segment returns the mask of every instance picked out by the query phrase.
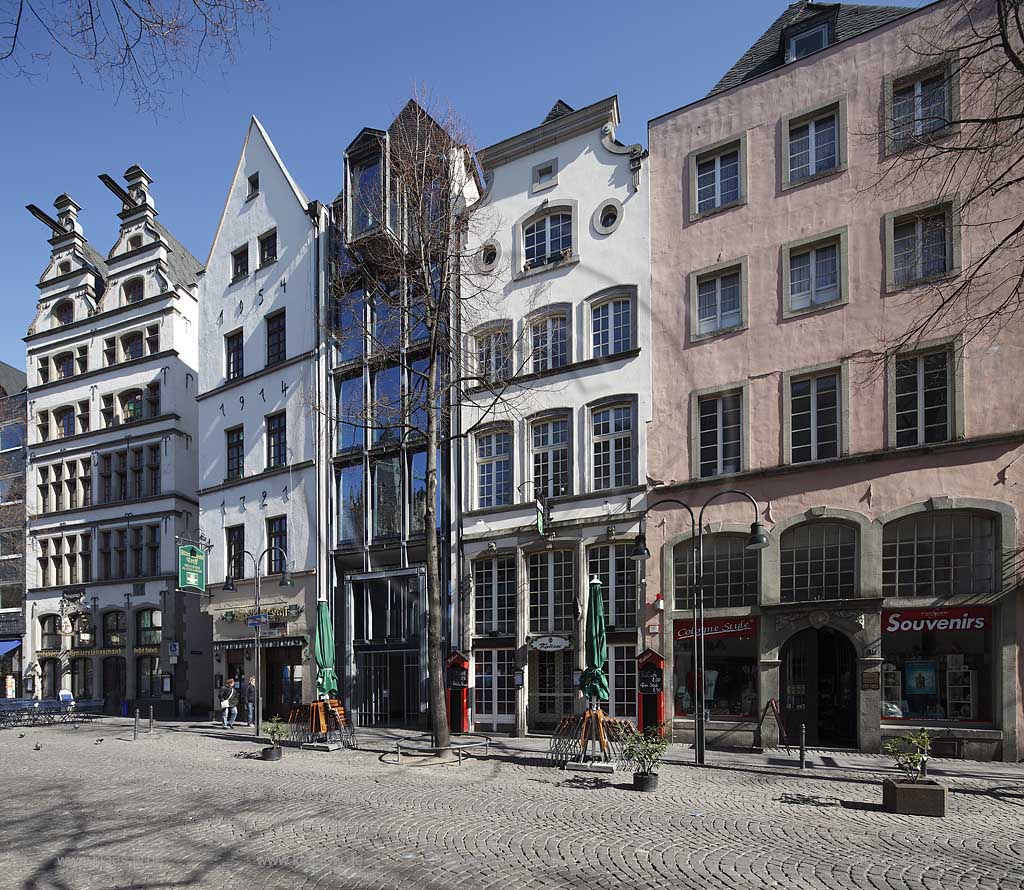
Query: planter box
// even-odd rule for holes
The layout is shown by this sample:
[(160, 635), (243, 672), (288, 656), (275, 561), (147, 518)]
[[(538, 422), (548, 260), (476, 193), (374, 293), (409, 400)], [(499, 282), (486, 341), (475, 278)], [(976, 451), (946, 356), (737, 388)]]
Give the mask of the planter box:
[(943, 817), (946, 813), (947, 788), (932, 780), (920, 780), (916, 783), (896, 781), (887, 779), (883, 781), (883, 807), (889, 812), (898, 814)]

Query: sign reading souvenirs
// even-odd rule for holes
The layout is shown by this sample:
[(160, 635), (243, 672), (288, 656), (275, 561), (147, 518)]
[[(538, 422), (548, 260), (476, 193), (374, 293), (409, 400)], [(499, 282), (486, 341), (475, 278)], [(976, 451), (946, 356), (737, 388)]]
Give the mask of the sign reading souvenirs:
[[(748, 639), (756, 637), (757, 618), (753, 617), (737, 617), (731, 618), (705, 619), (704, 624), (704, 637)], [(686, 619), (676, 619), (674, 623), (674, 640), (679, 641), (688, 641), (694, 638), (694, 621)]]
[(205, 591), (206, 585), (206, 551), (193, 544), (180, 544), (178, 548), (178, 564), (179, 574), (178, 583), (179, 589), (187, 589)]
[(964, 606), (923, 609), (882, 610), (882, 629), (883, 633), (971, 631), (981, 631), (991, 627), (991, 611), (990, 607)]
[(571, 642), (567, 637), (550, 635), (551, 636), (541, 636), (532, 638), (529, 643), (530, 647), (539, 651), (552, 652), (564, 650), (571, 646)]

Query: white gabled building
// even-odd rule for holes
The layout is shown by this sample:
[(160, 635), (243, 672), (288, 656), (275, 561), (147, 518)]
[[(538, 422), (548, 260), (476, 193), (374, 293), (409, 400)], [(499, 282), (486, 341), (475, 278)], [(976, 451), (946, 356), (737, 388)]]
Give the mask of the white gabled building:
[[(56, 199), (57, 220), (30, 204), (29, 210), (52, 230), (50, 261), (40, 279), (38, 309), (27, 336), (28, 423), (25, 681), (25, 693), (48, 698), (67, 687), (78, 700), (102, 700), (107, 712), (152, 705), (157, 716), (170, 717), (209, 706), (209, 627), (196, 596), (177, 592), (175, 536), (197, 527), (196, 338), (198, 261), (158, 222), (148, 174), (136, 165), (125, 172), (126, 188), (105, 175), (100, 177), (121, 201), (119, 237), (105, 259), (87, 242), (78, 219), (79, 206), (65, 194)], [(168, 644), (177, 642), (180, 655), (172, 659)]]
[[(200, 490), (201, 529), (213, 545), (208, 568), (209, 611), (213, 620), (215, 682), (255, 673), (254, 636), (246, 621), (254, 606), (254, 561), (243, 550), (258, 559), (270, 545), (284, 549), (295, 586), (279, 587), (283, 561), (277, 549), (260, 559), (262, 611), (269, 614), (270, 626), (262, 631), (261, 650), (264, 713), (287, 718), (291, 705), (311, 699), (315, 681), (311, 652), (318, 592), (326, 590), (326, 543), (318, 516), (326, 500), (326, 473), (317, 470), (325, 421), (321, 406), (322, 374), (320, 322), (327, 215), (322, 205), (307, 198), (289, 174), (262, 124), (252, 117), (200, 284), (199, 366)], [(222, 590), (230, 573), (237, 591)]]
[[(461, 589), (461, 644), (471, 656), (472, 722), (477, 729), (548, 730), (581, 705), (575, 675), (583, 666), (582, 637), (589, 578), (597, 574), (606, 589), (612, 716), (636, 718), (636, 657), (643, 649), (641, 604), (636, 563), (628, 557), (645, 481), (645, 431), (651, 416), (648, 181), (643, 147), (617, 143), (618, 102), (614, 96), (575, 111), (559, 100), (541, 125), (479, 152), (487, 184), (482, 211), (490, 236), (479, 247), (471, 288), (479, 290), (482, 278), (492, 277), (491, 312), (464, 321), (465, 349), (477, 361), (477, 373), (496, 382), (463, 405), (462, 429), (475, 431), (462, 445)], [(542, 498), (550, 517), (543, 537), (538, 533), (535, 503)], [(493, 411), (494, 394), (509, 374), (516, 378)]]

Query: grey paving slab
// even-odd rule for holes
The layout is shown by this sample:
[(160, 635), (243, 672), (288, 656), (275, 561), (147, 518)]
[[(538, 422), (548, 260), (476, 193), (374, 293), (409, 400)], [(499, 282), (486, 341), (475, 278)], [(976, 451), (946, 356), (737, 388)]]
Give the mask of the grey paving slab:
[[(815, 753), (812, 768), (801, 774), (783, 755), (712, 754), (713, 768), (701, 769), (681, 763), (663, 766), (660, 790), (648, 796), (631, 791), (629, 776), (581, 777), (543, 765), (544, 740), (497, 739), (490, 756), (470, 758), (463, 766), (395, 766), (387, 753), (397, 733), (362, 733), (361, 743), (372, 750), (321, 753), (290, 749), (279, 764), (247, 759), (257, 746), (243, 737), (223, 738), (213, 726), (163, 726), (133, 743), (127, 720), (53, 727), (1, 733), (0, 888), (96, 890), (100, 888), (380, 888), (719, 888), (915, 888), (1024, 888), (1024, 768), (1003, 764), (936, 763), (950, 789), (950, 816), (941, 820), (890, 815), (879, 810), (884, 759), (845, 754)], [(671, 758), (686, 762), (688, 750), (673, 747)]]

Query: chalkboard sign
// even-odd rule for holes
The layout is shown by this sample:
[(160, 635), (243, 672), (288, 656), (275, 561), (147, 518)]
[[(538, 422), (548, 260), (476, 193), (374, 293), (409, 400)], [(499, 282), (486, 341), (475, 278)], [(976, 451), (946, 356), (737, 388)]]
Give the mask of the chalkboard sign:
[(663, 678), (662, 671), (654, 665), (646, 665), (639, 670), (638, 675), (638, 691), (643, 694), (661, 694), (663, 690)]
[(452, 665), (448, 671), (448, 684), (450, 688), (458, 688), (456, 689), (468, 688), (469, 684), (468, 679), (468, 668)]

